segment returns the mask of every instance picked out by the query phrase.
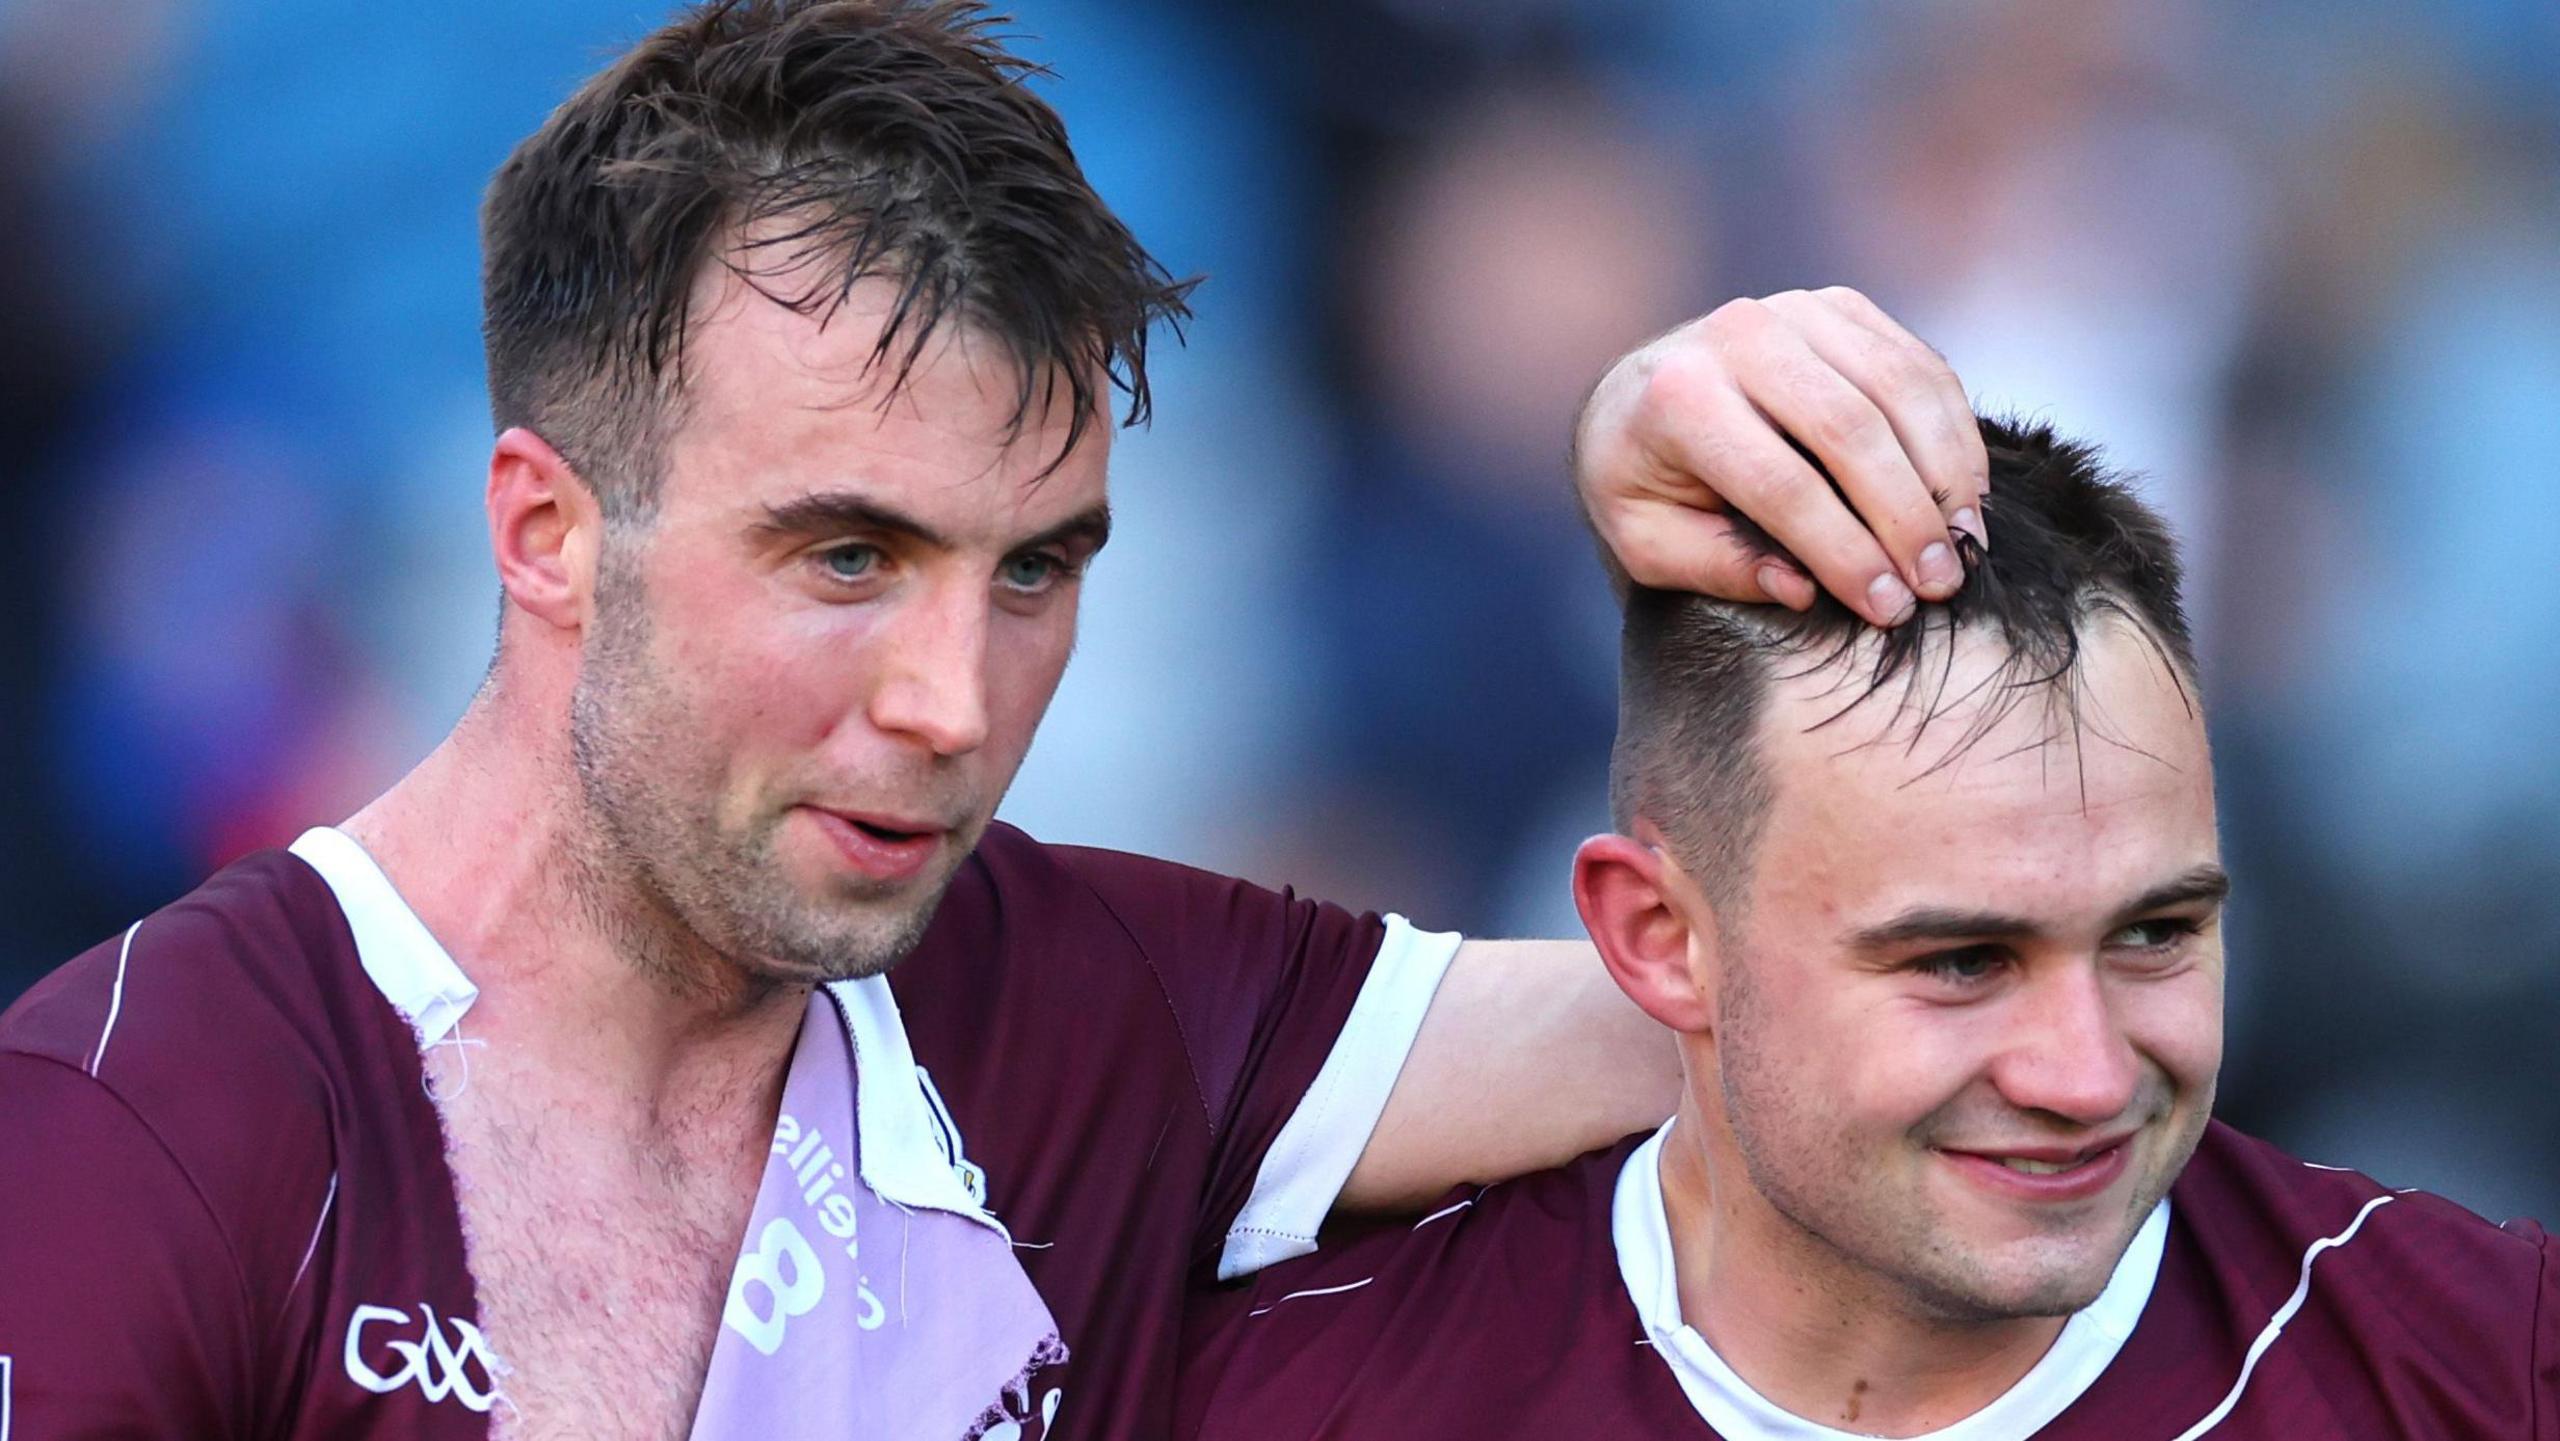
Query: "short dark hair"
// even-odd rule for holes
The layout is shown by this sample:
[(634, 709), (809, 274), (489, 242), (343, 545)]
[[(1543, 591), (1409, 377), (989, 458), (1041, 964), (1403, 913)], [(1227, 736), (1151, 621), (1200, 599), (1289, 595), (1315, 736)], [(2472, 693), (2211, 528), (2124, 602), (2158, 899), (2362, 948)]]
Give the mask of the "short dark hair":
[(2181, 689), (2192, 698), (2195, 674), (2191, 635), (2180, 599), (2180, 561), (2167, 524), (2122, 482), (2103, 469), (2093, 446), (2057, 437), (2051, 427), (1983, 417), (1978, 423), (1991, 460), (1984, 522), (1997, 538), (1987, 552), (1958, 535), (1967, 577), (1954, 597), (1921, 605), (1912, 620), (1881, 633), (1826, 594), (1806, 613), (1639, 587), (1628, 594), (1623, 634), (1620, 723), (1611, 765), (1613, 810), (1623, 831), (1641, 814), (1656, 824), (1722, 913), (1738, 899), (1772, 795), (1756, 739), (1772, 681), (1858, 660), (1863, 669), (1837, 717), (1900, 678), (1922, 727), (1951, 704), (1942, 684), (1925, 696), (1928, 654), (1946, 651), (1960, 626), (1996, 630), (2008, 657), (1990, 684), (1999, 691), (1949, 751), (1950, 760), (2031, 693), (2070, 700), (2085, 624), (2104, 613), (2129, 621), (2168, 661)]
[(889, 277), (901, 287), (871, 360), (891, 365), (890, 394), (903, 384), (935, 329), (955, 315), (1008, 344), (1019, 367), (1014, 433), (1064, 384), (1074, 409), (1061, 457), (1081, 439), (1102, 401), (1097, 373), (1129, 397), (1128, 424), (1144, 422), (1151, 406), (1144, 360), (1153, 324), (1186, 320), (1190, 281), (1175, 282), (1102, 202), (1078, 168), (1059, 117), (1023, 83), (1037, 68), (1005, 51), (993, 28), (1006, 22), (975, 0), (720, 0), (685, 10), (584, 85), (513, 151), (491, 182), (482, 210), (484, 329), (494, 421), (541, 432), (596, 488), (609, 514), (646, 513), (656, 497), (663, 440), (678, 421), (693, 288), (707, 262), (722, 262), (770, 298), (806, 313), (826, 314), (865, 278)]

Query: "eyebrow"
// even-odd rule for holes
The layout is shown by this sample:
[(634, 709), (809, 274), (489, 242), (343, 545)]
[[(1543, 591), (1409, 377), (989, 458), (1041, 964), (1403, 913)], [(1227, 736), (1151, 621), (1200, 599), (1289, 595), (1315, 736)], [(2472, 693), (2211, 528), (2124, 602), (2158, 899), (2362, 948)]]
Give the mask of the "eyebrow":
[[(890, 506), (842, 491), (804, 496), (783, 505), (769, 505), (756, 530), (771, 536), (821, 537), (856, 531), (882, 532), (906, 537), (929, 548), (955, 549), (954, 541), (925, 522)], [(1106, 545), (1112, 525), (1108, 504), (1098, 504), (1007, 547), (1008, 553), (1064, 544), (1081, 544), (1091, 553)]]
[[(1993, 911), (1967, 911), (1933, 906), (1910, 909), (1884, 922), (1852, 932), (1846, 942), (1855, 949), (1881, 950), (1923, 941), (2020, 939), (2037, 934), (2041, 927), (2025, 917)], [(2231, 884), (2227, 872), (2220, 865), (2205, 862), (2140, 895), (2117, 913), (2122, 920), (2178, 906), (2202, 903), (2218, 905), (2228, 896)]]

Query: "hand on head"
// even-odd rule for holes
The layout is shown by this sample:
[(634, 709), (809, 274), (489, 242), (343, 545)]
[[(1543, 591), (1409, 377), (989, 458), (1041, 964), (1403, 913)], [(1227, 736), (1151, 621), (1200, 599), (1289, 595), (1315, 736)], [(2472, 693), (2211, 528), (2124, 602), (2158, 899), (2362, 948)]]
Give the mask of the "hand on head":
[(1579, 495), (1620, 582), (1807, 609), (1821, 587), (1875, 625), (1897, 625), (1916, 610), (1916, 599), (1944, 599), (1963, 581), (1953, 534), (1960, 529), (1987, 545), (1981, 514), (1989, 466), (1969, 400), (1946, 362), (1857, 291), (1836, 287), (1733, 301), (1622, 358), (1600, 381), (1576, 426), (1574, 468)]

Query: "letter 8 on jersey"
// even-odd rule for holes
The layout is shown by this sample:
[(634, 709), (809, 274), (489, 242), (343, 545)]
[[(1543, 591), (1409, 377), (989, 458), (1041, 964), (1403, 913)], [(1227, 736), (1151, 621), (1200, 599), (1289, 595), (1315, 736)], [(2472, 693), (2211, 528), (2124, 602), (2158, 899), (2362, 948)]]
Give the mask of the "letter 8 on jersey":
[[(741, 1256), (734, 1272), (723, 1319), (762, 1354), (773, 1356), (783, 1343), (788, 1318), (810, 1312), (824, 1296), (825, 1275), (820, 1257), (794, 1223), (787, 1218), (774, 1218), (763, 1229), (754, 1249)], [(754, 1295), (760, 1288), (771, 1304), (759, 1309)]]

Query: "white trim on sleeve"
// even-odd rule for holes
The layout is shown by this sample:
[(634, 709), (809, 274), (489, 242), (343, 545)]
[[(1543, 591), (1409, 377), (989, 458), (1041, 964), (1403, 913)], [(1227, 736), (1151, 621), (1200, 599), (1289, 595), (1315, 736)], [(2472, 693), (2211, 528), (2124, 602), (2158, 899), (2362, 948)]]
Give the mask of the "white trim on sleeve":
[(1401, 916), (1390, 915), (1376, 956), (1337, 1040), (1302, 1100), (1271, 1144), (1256, 1175), (1252, 1191), (1226, 1235), (1219, 1263), (1219, 1279), (1231, 1280), (1317, 1249), (1315, 1238), (1374, 1131), (1437, 990), (1464, 938), (1458, 934), (1420, 931)]

